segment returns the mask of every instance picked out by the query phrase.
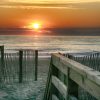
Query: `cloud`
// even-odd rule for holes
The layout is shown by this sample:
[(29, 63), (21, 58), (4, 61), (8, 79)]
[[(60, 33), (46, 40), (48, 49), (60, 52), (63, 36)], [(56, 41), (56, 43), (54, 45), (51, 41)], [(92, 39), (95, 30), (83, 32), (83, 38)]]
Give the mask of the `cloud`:
[(12, 8), (25, 9), (41, 9), (39, 8), (43, 9), (41, 8), (51, 9), (55, 9), (53, 8), (58, 9), (76, 9), (71, 6), (69, 7), (57, 7), (47, 6), (49, 7), (41, 6), (14, 6), (4, 5), (0, 5), (0, 8)]
[(100, 0), (0, 0), (1, 1), (11, 2), (24, 3), (30, 3), (28, 2), (33, 3), (61, 3), (59, 4), (64, 3), (73, 3), (86, 2), (100, 2)]
[(0, 4), (0, 7), (5, 8), (15, 8), (28, 9), (42, 8), (55, 8), (59, 9), (64, 8), (62, 9), (66, 8), (68, 9), (69, 8), (73, 8), (71, 4), (39, 4), (37, 3), (33, 4), (19, 3), (9, 3), (5, 4)]
[(11, 8), (26, 9), (33, 9), (38, 8), (36, 9), (43, 8), (49, 8), (53, 9), (51, 8), (60, 9), (100, 9), (100, 2), (89, 2), (85, 3), (87, 2), (83, 3), (67, 3), (65, 4), (61, 3), (63, 4), (55, 3), (48, 4), (34, 3), (35, 4), (31, 3), (11, 3), (7, 2), (9, 3), (4, 3), (0, 4), (0, 7), (3, 8)]

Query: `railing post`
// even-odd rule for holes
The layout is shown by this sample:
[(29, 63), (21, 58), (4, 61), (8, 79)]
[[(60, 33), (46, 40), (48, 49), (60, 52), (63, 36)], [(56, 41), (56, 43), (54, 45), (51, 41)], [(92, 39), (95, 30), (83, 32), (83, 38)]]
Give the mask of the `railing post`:
[[(70, 78), (70, 68), (66, 68), (68, 69), (67, 72), (68, 73), (67, 78), (67, 99), (65, 100), (70, 100), (72, 96), (73, 97), (78, 99), (78, 84), (77, 84), (72, 80)], [(68, 55), (69, 60), (70, 59), (73, 59), (73, 56), (72, 55)]]
[(51, 100), (51, 83), (52, 71), (52, 59), (51, 57), (50, 64), (48, 74), (46, 86), (44, 96), (43, 100), (49, 100), (47, 99)]
[(72, 100), (72, 98), (75, 98), (75, 100), (77, 99), (78, 100), (78, 84), (77, 84), (72, 80), (70, 78), (70, 68), (68, 68), (67, 82), (67, 96), (66, 100)]
[(0, 46), (1, 54), (1, 70), (0, 68), (1, 72), (0, 73), (2, 74), (0, 75), (1, 77), (0, 81), (2, 81), (2, 76), (4, 76), (4, 46)]
[[(51, 66), (51, 71), (52, 71), (51, 75), (52, 73), (51, 78), (51, 83), (50, 96), (48, 99), (49, 100), (52, 100), (52, 95), (55, 94), (56, 96), (60, 96), (59, 95), (56, 88), (55, 87), (52, 83), (52, 76), (60, 77), (58, 76), (59, 72), (59, 71), (53, 64), (52, 62)], [(51, 99), (49, 99), (49, 98), (50, 98)]]
[(19, 83), (22, 83), (23, 79), (23, 51), (21, 49), (19, 52)]
[(38, 50), (35, 50), (35, 81), (37, 81), (38, 69)]

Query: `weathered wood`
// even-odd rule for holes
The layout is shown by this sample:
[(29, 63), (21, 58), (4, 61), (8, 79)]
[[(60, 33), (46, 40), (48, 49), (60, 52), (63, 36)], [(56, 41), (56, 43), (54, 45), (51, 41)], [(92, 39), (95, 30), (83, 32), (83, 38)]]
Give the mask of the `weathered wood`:
[(78, 99), (78, 84), (73, 81), (70, 77), (70, 68), (68, 68), (67, 83), (67, 95), (66, 100), (70, 100), (70, 96), (72, 96)]
[(52, 95), (52, 100), (59, 100), (57, 96), (56, 95)]
[(52, 92), (52, 91), (51, 87), (52, 89), (51, 85), (52, 81), (51, 83), (52, 79), (51, 81), (52, 69), (52, 60), (51, 58), (50, 63), (49, 70), (47, 80), (45, 91), (44, 95), (43, 100), (48, 100), (48, 98), (52, 99), (52, 96), (51, 98), (50, 97)]
[(23, 51), (21, 49), (19, 52), (19, 83), (22, 83), (23, 79)]
[(50, 96), (51, 100), (52, 98), (52, 94), (54, 94), (58, 95), (57, 89), (55, 87), (52, 83), (52, 76), (58, 77), (58, 70), (52, 63), (51, 66), (52, 64), (51, 69), (52, 70), (51, 77), (51, 83)]
[(64, 84), (64, 83), (61, 82), (57, 77), (53, 76), (52, 77), (52, 82), (53, 84), (63, 96), (65, 98), (66, 98), (67, 88)]
[(4, 60), (4, 46), (0, 46), (1, 54), (1, 66), (0, 70), (2, 71), (0, 71), (1, 73), (0, 77), (1, 75), (0, 81), (2, 81), (2, 77), (4, 77), (5, 79), (4, 72), (5, 65)]
[(38, 68), (38, 50), (35, 50), (35, 81), (37, 81)]
[[(60, 99), (59, 92), (63, 98), (65, 98), (65, 100), (69, 100), (69, 98), (73, 98), (78, 99), (78, 86), (82, 87), (84, 89), (93, 96), (99, 100), (100, 100), (100, 72), (93, 70), (95, 69), (90, 68), (87, 66), (81, 64), (77, 62), (63, 56), (64, 55), (56, 54), (52, 54), (51, 60), (52, 58), (52, 64), (51, 62), (52, 66), (51, 67), (52, 71), (51, 75), (52, 80), (52, 84), (51, 88), (53, 85), (54, 89), (56, 86), (56, 88), (55, 92), (51, 91), (52, 93), (52, 95), (49, 95), (54, 99), (52, 100), (60, 100)], [(65, 85), (59, 78), (60, 74), (66, 76), (67, 80), (66, 79), (67, 84)], [(80, 62), (84, 61), (81, 58)], [(56, 95), (56, 96), (54, 95), (55, 93)], [(58, 96), (57, 94), (58, 92)], [(47, 100), (49, 100), (48, 98)], [(88, 63), (87, 64), (88, 66)], [(59, 99), (58, 98), (59, 96)]]
[(76, 83), (87, 91), (99, 100), (100, 100), (100, 86), (96, 84), (92, 81), (87, 78), (88, 77), (85, 77), (79, 73), (75, 71), (72, 69), (70, 69), (70, 77), (74, 82), (75, 80), (75, 84)]
[(1, 53), (1, 57), (3, 61), (4, 59), (4, 46), (0, 46)]
[[(52, 60), (54, 61), (52, 61), (54, 65), (58, 68), (60, 69), (58, 70), (61, 70), (66, 76), (68, 74), (67, 71), (68, 73), (67, 69), (68, 71), (67, 67), (69, 67), (69, 68), (74, 70), (79, 73), (85, 77), (89, 77), (87, 78), (93, 81), (93, 82), (99, 85), (100, 85), (100, 72), (93, 70), (93, 69), (83, 65), (77, 62), (67, 58), (59, 54), (53, 54), (52, 56)], [(63, 67), (61, 66), (64, 65)]]
[[(67, 75), (68, 74), (67, 71), (68, 73), (67, 65), (64, 63), (62, 61), (59, 56), (56, 55), (58, 54), (53, 54), (52, 57), (52, 62), (55, 67), (56, 65), (56, 69), (57, 67), (59, 71), (60, 70), (63, 74)], [(58, 55), (60, 55), (59, 53)], [(61, 57), (63, 57), (62, 55)]]
[[(100, 72), (93, 70), (93, 69), (83, 65), (77, 62), (67, 58), (59, 54), (53, 54), (52, 57), (52, 61), (55, 67), (56, 67), (63, 73), (67, 76), (69, 73), (69, 76), (70, 80), (69, 84), (71, 84), (70, 82), (75, 83), (77, 88), (77, 84), (86, 90), (95, 97), (99, 100), (100, 98)], [(70, 94), (73, 94), (71, 90), (71, 88), (69, 89), (72, 85), (70, 86), (68, 86), (68, 88), (69, 90), (68, 91), (70, 90)], [(68, 73), (68, 69), (70, 70)], [(60, 91), (59, 87), (58, 90)], [(76, 88), (75, 92), (77, 90)], [(57, 86), (57, 81), (56, 84)]]

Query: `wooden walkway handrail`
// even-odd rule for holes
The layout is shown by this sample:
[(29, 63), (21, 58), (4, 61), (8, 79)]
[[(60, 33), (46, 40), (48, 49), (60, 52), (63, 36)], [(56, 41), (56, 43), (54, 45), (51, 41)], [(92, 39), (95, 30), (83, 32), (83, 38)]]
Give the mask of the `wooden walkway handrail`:
[[(51, 72), (51, 79), (52, 77), (51, 85), (51, 89), (50, 89), (47, 91), (51, 91), (47, 93), (50, 93), (49, 97), (44, 96), (46, 97), (42, 100), (60, 100), (60, 97), (58, 97), (57, 98), (58, 92), (57, 93), (58, 90), (61, 95), (62, 95), (63, 99), (68, 100), (70, 99), (68, 98), (75, 97), (77, 100), (78, 98), (78, 86), (79, 86), (85, 90), (89, 93), (94, 97), (99, 100), (100, 100), (100, 72), (96, 71), (91, 68), (90, 68), (87, 66), (85, 66), (77, 62), (63, 56), (63, 55), (56, 53), (57, 54), (52, 54), (51, 60), (52, 58), (51, 66), (50, 66), (52, 71)], [(66, 85), (63, 81), (62, 82), (59, 76), (61, 72), (66, 78), (66, 83), (67, 81)], [(52, 90), (52, 88), (56, 87), (54, 88), (56, 88), (54, 91), (54, 89)], [(46, 99), (48, 98), (53, 98), (51, 99)], [(55, 94), (56, 92), (57, 94)], [(56, 90), (57, 89), (57, 91)]]
[(77, 62), (63, 56), (59, 54), (52, 54), (52, 60), (54, 65), (58, 68), (60, 68), (60, 72), (61, 71), (65, 74), (67, 75), (67, 67), (74, 70), (79, 73), (83, 75), (85, 75), (83, 76), (91, 80), (92, 82), (93, 80), (95, 84), (96, 82), (99, 86), (100, 84), (100, 72), (97, 71), (93, 69), (88, 67), (88, 66), (83, 65)]

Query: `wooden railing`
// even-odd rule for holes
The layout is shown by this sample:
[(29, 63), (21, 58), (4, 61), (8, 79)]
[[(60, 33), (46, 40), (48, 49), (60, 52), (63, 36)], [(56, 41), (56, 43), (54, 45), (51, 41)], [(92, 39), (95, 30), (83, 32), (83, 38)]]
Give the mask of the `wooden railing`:
[[(83, 65), (77, 62), (63, 56), (64, 55), (58, 54), (52, 54), (50, 67), (48, 75), (47, 83), (45, 92), (43, 100), (79, 100), (79, 93), (78, 88), (79, 86), (84, 89), (91, 95), (96, 99), (94, 100), (100, 100), (100, 72), (97, 71), (93, 69)], [(88, 100), (92, 100), (91, 98)]]
[(73, 60), (80, 63), (93, 69), (100, 72), (100, 52), (91, 52), (87, 53), (83, 52), (83, 53), (69, 54), (67, 53), (62, 55), (64, 55), (64, 56)]

